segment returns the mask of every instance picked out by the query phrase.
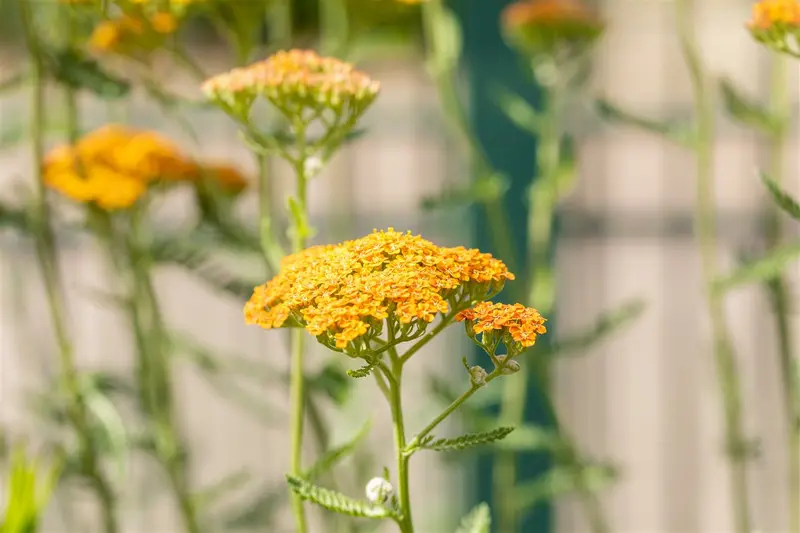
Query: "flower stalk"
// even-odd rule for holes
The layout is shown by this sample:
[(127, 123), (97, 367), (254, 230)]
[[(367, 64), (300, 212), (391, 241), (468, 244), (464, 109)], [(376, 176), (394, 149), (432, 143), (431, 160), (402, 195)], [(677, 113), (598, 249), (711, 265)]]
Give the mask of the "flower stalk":
[(104, 533), (117, 533), (116, 500), (112, 487), (101, 467), (101, 459), (92, 432), (91, 423), (80, 386), (79, 372), (75, 360), (73, 344), (69, 334), (64, 312), (63, 294), (59, 277), (59, 270), (55, 236), (53, 231), (44, 178), (45, 132), (46, 115), (45, 82), (46, 72), (40, 42), (35, 29), (30, 0), (19, 0), (19, 8), (23, 30), (31, 59), (32, 67), (31, 138), (36, 197), (33, 225), (36, 252), (43, 279), (48, 308), (55, 334), (61, 367), (61, 385), (67, 393), (67, 410), (69, 419), (80, 442), (81, 473), (87, 478), (100, 503), (101, 519)]
[(696, 186), (695, 221), (709, 316), (712, 330), (714, 355), (723, 403), (727, 455), (731, 472), (730, 484), (731, 509), (734, 519), (734, 532), (739, 533), (748, 533), (752, 532), (749, 505), (747, 464), (749, 451), (744, 431), (740, 377), (732, 340), (725, 318), (722, 296), (713, 289), (713, 283), (719, 273), (717, 258), (717, 234), (714, 183), (714, 165), (713, 160), (715, 129), (715, 109), (711, 82), (701, 58), (693, 27), (693, 0), (675, 0), (676, 21), (681, 51), (689, 71), (694, 97)]

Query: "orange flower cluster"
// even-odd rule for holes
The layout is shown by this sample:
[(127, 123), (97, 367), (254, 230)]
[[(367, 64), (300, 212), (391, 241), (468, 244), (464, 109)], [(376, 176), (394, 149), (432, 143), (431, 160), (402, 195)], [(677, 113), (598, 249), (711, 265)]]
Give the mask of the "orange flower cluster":
[(800, 41), (800, 0), (762, 0), (753, 5), (752, 17), (747, 26), (752, 36), (758, 41), (776, 51), (790, 54), (796, 57), (800, 57), (800, 49), (797, 45)]
[(328, 108), (340, 109), (346, 106), (350, 114), (359, 114), (375, 100), (379, 90), (379, 84), (364, 73), (356, 70), (351, 64), (331, 57), (322, 57), (310, 50), (292, 50), (279, 52), (262, 61), (215, 76), (203, 83), (202, 88), (208, 97), (232, 109), (238, 109), (247, 112), (257, 96), (263, 96), (284, 112), (294, 116), (308, 109), (317, 110)]
[(584, 46), (599, 38), (604, 28), (604, 23), (586, 6), (578, 0), (521, 0), (506, 7), (502, 13), (502, 26), (513, 41), (527, 51), (538, 53), (554, 53), (564, 46)]
[(418, 236), (396, 232), (391, 228), (387, 231), (376, 231), (365, 237), (335, 245), (317, 246), (285, 258), (278, 275), (266, 284), (257, 287), (244, 309), (246, 323), (255, 324), (267, 329), (298, 323), (325, 344), (345, 349), (349, 343), (361, 337), (380, 334), (384, 319), (394, 320), (401, 325), (412, 324), (423, 328), (440, 313), (445, 313), (454, 305), (460, 306), (500, 291), (506, 280), (515, 279), (503, 262), (475, 249), (440, 247)]
[(776, 25), (786, 25), (796, 27), (800, 27), (800, 1), (796, 0), (762, 0), (753, 5), (752, 12), (752, 18), (748, 25), (751, 29), (767, 30)]
[(45, 184), (77, 202), (92, 202), (107, 210), (123, 209), (132, 206), (146, 191), (149, 185), (158, 181), (195, 181), (202, 175), (208, 175), (219, 179), (225, 189), (225, 183), (231, 188), (239, 187), (243, 178), (233, 176), (234, 171), (227, 167), (213, 167), (206, 169), (183, 156), (175, 145), (153, 132), (136, 130), (118, 125), (106, 125), (85, 135), (73, 145), (63, 145), (52, 150), (45, 159), (43, 169)]
[(544, 334), (547, 330), (544, 325), (545, 320), (537, 310), (517, 303), (512, 305), (485, 301), (479, 303), (472, 308), (462, 311), (456, 315), (456, 321), (468, 321), (468, 330), (471, 336), (485, 332), (498, 331), (504, 335), (508, 335), (514, 342), (525, 348), (534, 346), (538, 335)]

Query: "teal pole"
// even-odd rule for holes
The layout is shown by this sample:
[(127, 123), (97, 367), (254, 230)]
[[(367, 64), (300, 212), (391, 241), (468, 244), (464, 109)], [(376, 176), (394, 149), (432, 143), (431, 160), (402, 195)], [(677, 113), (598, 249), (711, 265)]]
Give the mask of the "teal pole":
[[(494, 168), (509, 178), (511, 185), (503, 203), (513, 227), (515, 249), (525, 252), (528, 209), (525, 200), (528, 188), (534, 178), (536, 143), (534, 137), (516, 127), (495, 103), (496, 87), (503, 87), (526, 97), (535, 106), (540, 92), (523, 69), (520, 58), (507, 47), (502, 38), (499, 25), (500, 13), (509, 0), (461, 0), (452, 3), (461, 21), (464, 34), (464, 61), (468, 74), (471, 116), (478, 138)], [(520, 532), (494, 531), (498, 533), (550, 533), (552, 529), (552, 511), (549, 504), (542, 504), (531, 510), (525, 517)], [(492, 461), (490, 455), (479, 457), (478, 461), (475, 499), (480, 501), (492, 502)], [(541, 454), (522, 454), (519, 460), (519, 481), (529, 480), (545, 472), (550, 466), (549, 456)], [(527, 423), (546, 425), (550, 423), (539, 391), (530, 390), (526, 410)], [(485, 213), (478, 207), (475, 212), (477, 241), (480, 248), (496, 254), (487, 227)], [(526, 253), (517, 253), (518, 258), (526, 258)], [(523, 272), (517, 272), (519, 278), (525, 277)], [(482, 355), (476, 351), (476, 357)]]

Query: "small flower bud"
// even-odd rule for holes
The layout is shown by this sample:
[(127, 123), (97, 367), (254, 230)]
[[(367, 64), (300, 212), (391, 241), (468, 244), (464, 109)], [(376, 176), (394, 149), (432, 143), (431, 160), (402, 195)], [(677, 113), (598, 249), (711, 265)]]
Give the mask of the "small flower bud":
[(507, 361), (507, 356), (497, 356), (498, 364), (502, 367), (501, 371), (503, 375), (511, 375), (517, 372), (521, 369), (520, 364), (516, 361), (512, 359)]
[(470, 368), (469, 367), (469, 371), (471, 382), (474, 386), (479, 387), (486, 385), (486, 379), (488, 375), (485, 369), (479, 366), (474, 366)]
[(324, 165), (322, 159), (316, 156), (312, 156), (307, 159), (304, 164), (304, 170), (307, 179), (313, 178), (323, 169)]
[(382, 504), (389, 500), (394, 490), (390, 482), (381, 477), (374, 477), (366, 485), (365, 493), (368, 500), (372, 503)]

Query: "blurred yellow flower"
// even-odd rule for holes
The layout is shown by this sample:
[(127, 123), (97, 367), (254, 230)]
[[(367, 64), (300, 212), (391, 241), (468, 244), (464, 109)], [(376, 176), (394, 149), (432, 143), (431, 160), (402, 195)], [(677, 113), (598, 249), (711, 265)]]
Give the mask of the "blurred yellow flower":
[(279, 52), (262, 61), (215, 76), (203, 83), (202, 90), (212, 99), (232, 108), (248, 110), (257, 96), (264, 96), (278, 108), (291, 115), (300, 115), (305, 110), (320, 110), (325, 108), (346, 109), (348, 113), (359, 114), (375, 100), (379, 90), (379, 83), (370, 79), (368, 75), (355, 69), (353, 65), (335, 58), (319, 56), (316, 52), (309, 50), (292, 50)]
[(72, 146), (60, 146), (52, 150), (45, 159), (43, 171), (45, 183), (53, 189), (78, 202), (93, 202), (105, 209), (113, 210), (130, 207), (143, 195), (151, 182), (158, 180), (190, 179), (192, 164), (181, 156), (176, 147), (153, 132), (140, 131), (117, 125), (107, 125), (85, 135)]
[(196, 166), (192, 175), (201, 185), (203, 181), (210, 181), (213, 187), (217, 188), (224, 192), (232, 194), (238, 194), (247, 188), (249, 183), (243, 174), (235, 167), (225, 164), (205, 164)]
[(387, 319), (387, 326), (398, 335), (420, 335), (435, 317), (454, 307), (461, 307), (499, 291), (506, 281), (515, 279), (503, 262), (475, 249), (440, 247), (418, 236), (390, 230), (376, 231), (365, 237), (336, 245), (316, 246), (284, 258), (278, 275), (266, 284), (257, 287), (244, 309), (246, 323), (268, 329), (291, 325), (300, 325), (326, 345), (346, 350), (357, 339), (367, 340), (376, 337), (383, 329), (383, 321)]
[(470, 336), (487, 332), (497, 331), (510, 337), (512, 341), (524, 348), (534, 346), (538, 335), (546, 333), (545, 320), (539, 312), (533, 308), (526, 307), (519, 303), (511, 305), (485, 301), (477, 304), (473, 308), (462, 311), (456, 315), (456, 321), (467, 321)]
[(751, 34), (756, 40), (777, 51), (787, 53), (796, 57), (800, 57), (800, 0), (761, 0), (753, 5), (752, 12), (752, 17), (747, 26)]

